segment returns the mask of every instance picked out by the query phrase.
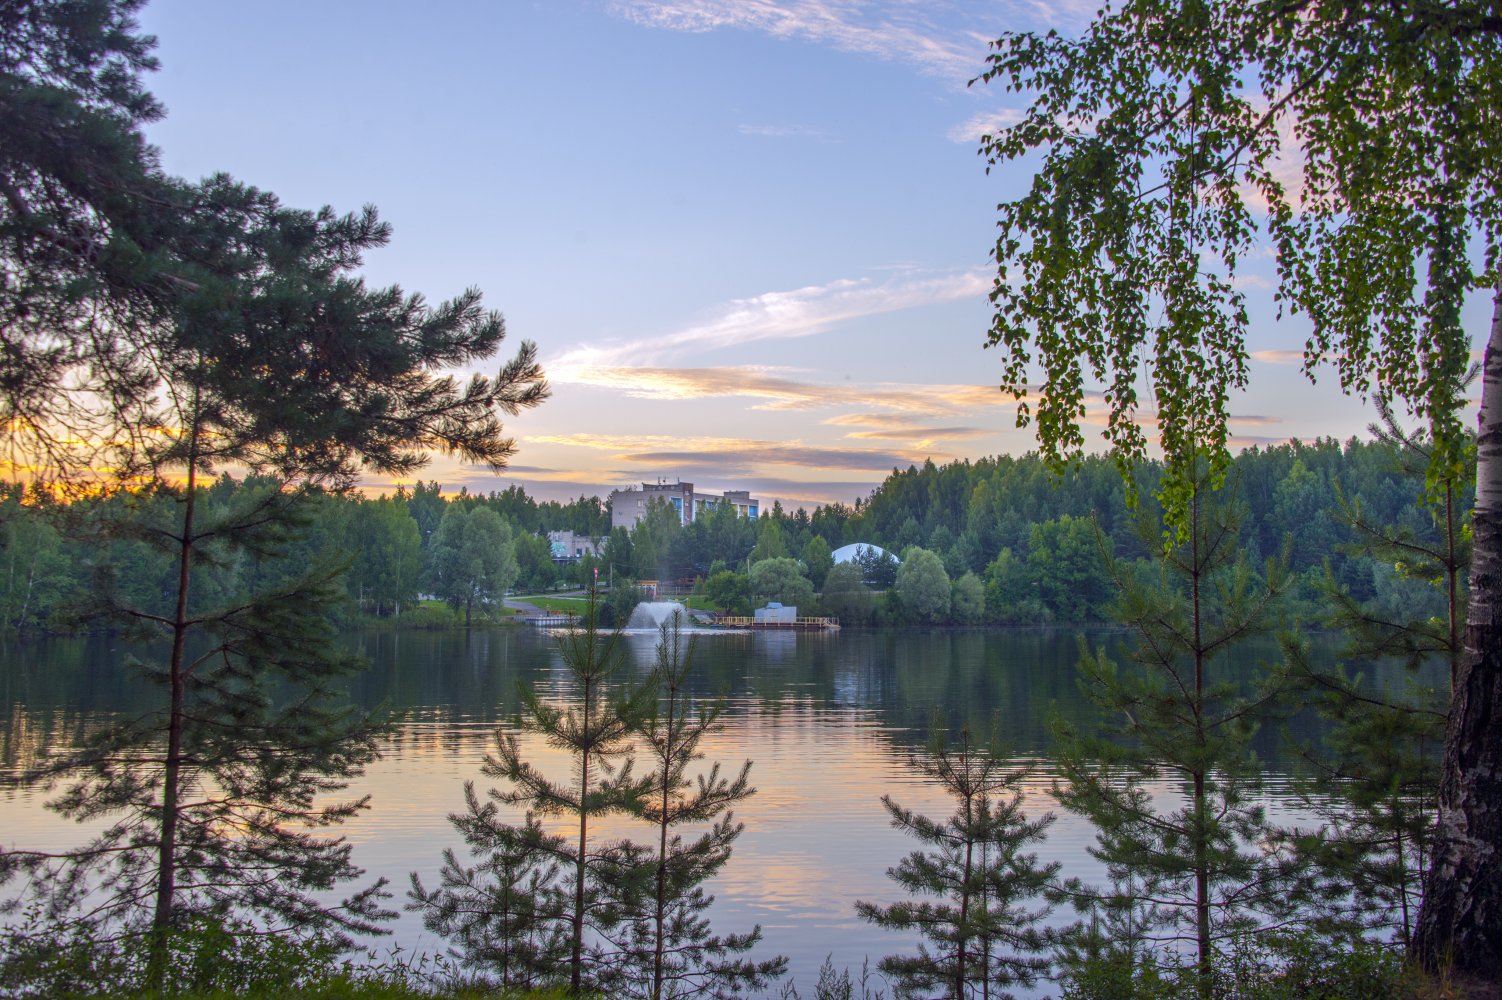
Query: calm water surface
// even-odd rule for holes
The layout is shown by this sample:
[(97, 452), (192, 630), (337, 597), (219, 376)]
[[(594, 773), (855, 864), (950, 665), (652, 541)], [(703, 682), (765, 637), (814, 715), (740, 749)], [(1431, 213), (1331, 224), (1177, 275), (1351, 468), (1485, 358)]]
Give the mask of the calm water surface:
[[(1028, 811), (1060, 813), (1040, 854), (1063, 863), (1063, 876), (1098, 874), (1085, 849), (1093, 836), (1086, 823), (1058, 810), (1050, 795), (1049, 724), (1052, 714), (1084, 721), (1092, 717), (1075, 684), (1078, 632), (1061, 630), (881, 632), (846, 631), (838, 633), (703, 633), (697, 645), (695, 678), (698, 694), (726, 696), (725, 729), (703, 743), (707, 756), (733, 770), (749, 758), (757, 793), (736, 811), (745, 828), (729, 865), (715, 884), (714, 928), (736, 932), (760, 923), (765, 936), (758, 955), (785, 954), (805, 998), (826, 955), (857, 972), (862, 961), (909, 948), (911, 941), (857, 921), (852, 905), (855, 899), (890, 902), (899, 898), (884, 872), (917, 845), (889, 827), (881, 795), (930, 814), (946, 815), (953, 806), (915, 770), (935, 706), (950, 726), (966, 723), (983, 731), (995, 716), (1016, 759), (1035, 768), (1028, 784)], [(388, 877), (401, 902), (413, 870), (434, 885), (444, 847), (463, 848), (446, 815), (462, 808), (464, 781), (488, 787), (479, 769), (499, 727), (508, 725), (518, 706), (518, 681), (559, 699), (567, 694), (566, 673), (549, 637), (521, 627), (460, 633), (369, 633), (348, 638), (372, 666), (351, 682), (352, 697), (365, 706), (387, 705), (405, 714), (383, 757), (348, 791), (352, 797), (371, 795), (371, 809), (342, 829), (369, 875)], [(11, 771), (48, 748), (62, 748), (111, 715), (146, 708), (154, 694), (121, 668), (122, 650), (107, 637), (0, 644), (0, 762)], [(0, 791), (7, 846), (61, 845), (83, 841), (83, 830), (45, 810), (41, 791)], [(1259, 739), (1272, 808), (1287, 808), (1285, 790), (1296, 763), (1279, 731), (1269, 726)], [(445, 946), (405, 912), (377, 947), (432, 952)], [(627, 675), (643, 676), (652, 666), (655, 634), (630, 635)], [(567, 774), (567, 760), (525, 739), (526, 756), (557, 778)], [(1250, 678), (1277, 650), (1269, 643), (1228, 668)], [(600, 835), (649, 837), (648, 828), (619, 819), (600, 829)], [(1115, 644), (1117, 633), (1087, 634), (1092, 642)], [(1314, 736), (1307, 720), (1295, 720), (1296, 736)]]

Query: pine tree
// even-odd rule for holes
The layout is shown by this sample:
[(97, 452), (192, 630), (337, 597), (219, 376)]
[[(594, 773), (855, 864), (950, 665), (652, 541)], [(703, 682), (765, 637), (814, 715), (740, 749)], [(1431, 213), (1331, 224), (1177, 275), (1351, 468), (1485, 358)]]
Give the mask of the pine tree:
[[(1247, 690), (1225, 673), (1231, 649), (1269, 628), (1282, 581), (1280, 564), (1272, 560), (1260, 579), (1237, 547), (1237, 518), (1221, 496), (1200, 488), (1189, 501), (1187, 533), (1164, 548), (1160, 534), (1145, 525), (1143, 542), (1161, 553), (1156, 574), (1132, 574), (1114, 566), (1121, 588), (1118, 616), (1136, 635), (1129, 667), (1121, 668), (1105, 649), (1085, 652), (1080, 688), (1114, 724), (1097, 734), (1060, 725), (1058, 798), (1065, 807), (1088, 818), (1098, 829), (1093, 855), (1105, 863), (1112, 887), (1108, 892), (1070, 885), (1082, 906), (1134, 927), (1138, 939), (1162, 946), (1186, 945), (1193, 958), (1193, 978), (1200, 997), (1211, 995), (1218, 947), (1231, 937), (1268, 928), (1284, 907), (1279, 859), (1265, 848), (1271, 833), (1258, 797), (1259, 777), (1250, 742), (1276, 690), (1276, 676), (1260, 689)], [(1165, 805), (1162, 785), (1181, 797), (1178, 806)]]
[[(161, 711), (115, 726), (40, 776), (67, 787), (56, 808), (77, 818), (119, 816), (102, 839), (73, 853), (21, 850), (0, 855), (0, 876), (22, 870), (55, 924), (100, 938), (151, 930), (152, 981), (164, 984), (168, 936), (192, 915), (261, 922), (277, 933), (368, 932), (380, 911), (376, 886), (331, 906), (315, 895), (357, 875), (342, 841), (309, 835), (299, 825), (327, 826), (351, 815), (363, 802), (318, 807), (313, 800), (339, 788), (374, 754), (376, 724), (336, 707), (330, 684), (352, 664), (336, 650), (327, 623), (340, 566), (313, 567), (299, 580), (254, 593), (211, 594), (203, 585), (225, 561), (273, 559), (300, 531), (308, 502), (319, 490), (348, 490), (361, 468), (410, 474), (434, 447), (501, 469), (514, 449), (497, 416), (538, 404), (548, 393), (530, 343), (492, 379), (477, 376), (462, 386), (436, 370), (489, 356), (504, 337), (502, 318), (481, 308), (477, 291), (433, 308), (395, 288), (369, 290), (353, 275), (365, 252), (390, 238), (372, 208), (351, 216), (287, 209), (273, 196), (220, 176), (195, 186), (175, 208), (174, 234), (192, 245), (191, 280), (155, 312), (156, 335), (134, 345), (133, 364), (148, 372), (158, 395), (114, 436), (122, 459), (147, 482), (136, 500), (77, 505), (97, 513), (103, 536), (136, 536), (169, 556), (174, 567), (165, 606), (124, 601), (101, 565), (100, 620), (132, 623), (168, 646), (165, 662), (145, 665), (144, 676), (162, 687)], [(220, 511), (206, 507), (205, 479), (234, 465), (264, 475), (270, 485), (243, 493)], [(89, 883), (105, 894), (82, 909)], [(171, 515), (136, 518), (146, 507)]]
[[(655, 1000), (684, 996), (739, 997), (783, 974), (787, 963), (783, 956), (756, 962), (741, 956), (760, 941), (760, 926), (744, 934), (712, 935), (705, 912), (714, 900), (702, 887), (727, 863), (743, 825), (734, 823), (731, 806), (752, 796), (748, 760), (733, 778), (722, 776), (718, 761), (692, 779), (688, 770), (704, 757), (699, 746), (704, 737), (717, 729), (724, 703), (706, 705), (691, 698), (687, 684), (692, 665), (693, 640), (684, 638), (681, 611), (660, 626), (650, 690), (654, 697), (637, 725), (653, 767), (640, 815), (656, 826), (656, 842), (643, 859), (644, 884), (634, 886), (638, 899), (627, 901), (624, 908), (631, 912), (628, 978), (645, 983), (638, 995)], [(677, 830), (685, 824), (708, 824), (709, 829), (688, 843)]]
[[(1389, 930), (1406, 949), (1411, 943), (1434, 835), (1440, 759), (1451, 696), (1461, 660), (1465, 596), (1462, 580), (1471, 553), (1462, 505), (1469, 469), (1449, 468), (1439, 477), (1419, 524), (1388, 525), (1373, 522), (1357, 501), (1341, 501), (1357, 540), (1349, 553), (1396, 569), (1399, 578), (1437, 592), (1440, 614), (1432, 614), (1433, 602), (1419, 601), (1384, 607), (1355, 599), (1327, 570), (1326, 595), (1331, 604), (1330, 626), (1346, 635), (1348, 662), (1399, 662), (1407, 671), (1397, 682), (1380, 689), (1339, 663), (1330, 668), (1314, 662), (1303, 644), (1289, 645), (1292, 672), (1333, 727), (1318, 747), (1303, 749), (1316, 774), (1302, 789), (1307, 805), (1325, 821), (1317, 830), (1289, 830), (1289, 837), (1307, 863), (1307, 880), (1324, 917), (1335, 927), (1358, 937)], [(1369, 428), (1397, 459), (1397, 474), (1422, 482), (1431, 468), (1431, 450), (1425, 436), (1406, 433), (1383, 405), (1382, 424)], [(1419, 680), (1417, 670), (1438, 660), (1447, 668), (1446, 683), (1438, 689)]]
[(127, 638), (171, 640), (165, 659), (143, 655), (129, 664), (144, 682), (162, 689), (158, 706), (89, 734), (78, 749), (44, 765), (34, 779), (62, 791), (49, 807), (78, 821), (110, 821), (89, 843), (71, 850), (17, 849), (3, 859), (28, 878), (22, 895), (45, 918), (37, 933), (102, 943), (151, 934), (151, 982), (163, 987), (172, 971), (164, 966), (168, 936), (197, 920), (208, 919), (237, 931), (318, 935), (347, 946), (350, 934), (376, 931), (383, 916), (380, 882), (333, 903), (327, 892), (361, 875), (346, 841), (323, 832), (365, 808), (365, 800), (324, 802), (375, 757), (384, 723), (348, 709), (336, 684), (360, 664), (336, 648), (329, 614), (344, 599), (337, 567), (318, 569), (258, 594), (231, 590), (222, 601), (198, 602), (189, 591), (190, 569), (205, 577), (232, 558), (274, 558), (304, 525), (311, 494), (262, 483), (210, 500), (207, 489), (160, 485), (113, 506), (139, 515), (109, 526), (174, 555), (178, 566), (177, 583), (162, 606), (119, 603), (109, 563), (99, 564), (91, 619), (112, 622)]
[(610, 691), (610, 680), (623, 658), (621, 632), (604, 632), (599, 625), (599, 601), (592, 590), (582, 626), (558, 637), (558, 652), (575, 685), (566, 708), (547, 703), (531, 687), (522, 687), (521, 730), (541, 736), (549, 745), (567, 752), (573, 760), (574, 777), (566, 782), (553, 781), (523, 759), (517, 736), (502, 732), (497, 735), (497, 752), (486, 760), (482, 773), (509, 782), (509, 790), (490, 792), (498, 803), (522, 806), (542, 817), (567, 817), (574, 825), (573, 842), (558, 850), (570, 886), (565, 907), (569, 939), (568, 988), (575, 997), (594, 982), (609, 963), (608, 955), (586, 956), (586, 928), (592, 928), (605, 939), (622, 917), (599, 886), (601, 880), (636, 867), (621, 845), (593, 843), (590, 834), (590, 819), (614, 813), (638, 813), (651, 781), (634, 776), (631, 734), (651, 689)]
[(439, 888), (426, 890), (416, 873), (412, 873), (408, 909), (422, 912), (426, 928), (458, 944), (455, 952), (469, 968), (481, 967), (495, 971), (496, 984), (504, 989), (541, 987), (557, 981), (569, 962), (570, 944), (567, 897), (560, 882), (560, 858), (566, 855), (565, 838), (546, 833), (531, 813), (520, 826), (501, 821), (496, 801), (479, 802), (472, 783), (465, 783), (467, 813), (449, 816), (479, 862), (472, 868), (460, 864), (451, 848), (445, 850)]
[(1003, 989), (1012, 985), (1031, 986), (1051, 965), (1042, 954), (1052, 938), (1037, 925), (1051, 908), (1047, 902), (1032, 908), (1028, 902), (1044, 896), (1060, 865), (1040, 865), (1035, 854), (1022, 853), (1029, 844), (1042, 840), (1053, 816), (1030, 819), (1023, 812), (1020, 787), (1027, 770), (1004, 763), (993, 732), (990, 745), (978, 743), (967, 728), (962, 728), (952, 746), (946, 743), (936, 714), (926, 758), (919, 765), (923, 773), (941, 784), (957, 801), (956, 813), (940, 822), (903, 808), (886, 795), (882, 800), (895, 826), (927, 845), (888, 871), (889, 876), (917, 899), (884, 906), (862, 901), (856, 903), (857, 915), (884, 928), (918, 932), (935, 947), (920, 943), (917, 955), (884, 957), (878, 967), (897, 983), (897, 996), (920, 996), (935, 988), (958, 1000), (970, 997), (1010, 997)]

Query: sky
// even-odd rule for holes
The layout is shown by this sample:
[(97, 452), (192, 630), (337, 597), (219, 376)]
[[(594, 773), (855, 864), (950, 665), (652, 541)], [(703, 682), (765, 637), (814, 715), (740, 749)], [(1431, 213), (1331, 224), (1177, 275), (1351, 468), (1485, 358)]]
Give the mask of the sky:
[[(1024, 109), (1022, 97), (969, 81), (983, 70), (988, 41), (1007, 31), (1082, 29), (1096, 5), (1065, 0), (428, 0), (153, 0), (140, 15), (163, 67), (147, 82), (169, 113), (148, 131), (168, 171), (191, 179), (222, 171), (278, 194), (287, 205), (353, 211), (372, 203), (395, 229), (390, 245), (369, 255), (362, 272), (373, 285), (397, 284), (437, 302), (475, 286), (507, 322), (506, 357), (523, 338), (536, 343), (554, 393), (544, 405), (506, 422), (520, 449), (501, 475), (436, 455), (420, 478), (484, 493), (517, 484), (539, 499), (566, 499), (659, 480), (693, 482), (702, 492), (741, 489), (800, 506), (864, 498), (895, 468), (1032, 450), (1032, 431), (1016, 429), (1012, 401), (997, 388), (1001, 358), (986, 349), (996, 208), (1029, 181), (1025, 164), (986, 173), (977, 137)], [(1332, 372), (1311, 385), (1297, 364), (1307, 329), (1274, 318), (1271, 260), (1256, 259), (1241, 274), (1253, 315), (1251, 387), (1231, 401), (1237, 446), (1363, 433), (1373, 410), (1339, 393)], [(1485, 331), (1485, 301), (1466, 311), (1470, 328)], [(371, 476), (368, 489), (390, 489), (393, 481)]]

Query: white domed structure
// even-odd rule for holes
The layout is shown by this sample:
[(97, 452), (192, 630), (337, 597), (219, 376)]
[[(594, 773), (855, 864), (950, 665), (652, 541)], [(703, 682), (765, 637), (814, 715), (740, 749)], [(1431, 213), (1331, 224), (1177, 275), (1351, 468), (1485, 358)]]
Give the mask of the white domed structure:
[(888, 552), (879, 546), (868, 543), (853, 543), (839, 548), (830, 553), (835, 564), (858, 561), (862, 557), (863, 553), (868, 552), (878, 558), (890, 555), (894, 560), (900, 563), (900, 559), (894, 554)]

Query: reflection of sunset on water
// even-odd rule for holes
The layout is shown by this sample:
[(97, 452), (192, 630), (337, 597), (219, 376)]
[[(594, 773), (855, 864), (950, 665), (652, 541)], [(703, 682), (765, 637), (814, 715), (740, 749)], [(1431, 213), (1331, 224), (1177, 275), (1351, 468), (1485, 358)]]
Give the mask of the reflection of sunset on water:
[[(787, 954), (798, 989), (806, 996), (827, 954), (840, 970), (911, 948), (912, 942), (857, 920), (854, 900), (890, 903), (902, 897), (885, 872), (920, 845), (890, 827), (880, 796), (938, 819), (951, 814), (955, 805), (917, 772), (932, 710), (938, 705), (948, 726), (986, 730), (997, 717), (1003, 741), (1037, 768), (1025, 784), (1029, 812), (1059, 811), (1050, 795), (1047, 719), (1054, 712), (1077, 722), (1086, 710), (1074, 682), (1075, 636), (1064, 632), (873, 633), (850, 630), (836, 635), (723, 635), (698, 644), (690, 694), (698, 700), (728, 694), (723, 730), (702, 741), (706, 759), (733, 773), (749, 758), (756, 793), (734, 811), (745, 827), (729, 863), (707, 887), (717, 898), (711, 919), (717, 932), (765, 931), (757, 955)], [(549, 638), (521, 629), (458, 632), (365, 633), (348, 640), (373, 666), (349, 682), (353, 699), (367, 708), (386, 703), (403, 715), (378, 762), (332, 802), (370, 795), (371, 809), (331, 833), (347, 838), (369, 879), (386, 877), (400, 910), (412, 870), (433, 885), (445, 847), (465, 851), (447, 816), (464, 807), (463, 785), (472, 780), (481, 794), (496, 783), (480, 772), (499, 727), (512, 731), (519, 680), (534, 685), (545, 699), (561, 704), (569, 693)], [(68, 747), (108, 715), (149, 711), (154, 693), (121, 668), (124, 653), (107, 637), (0, 646), (3, 768)], [(7, 846), (77, 844), (89, 830), (44, 811), (41, 791), (0, 788)], [(1086, 854), (1094, 830), (1062, 812), (1037, 853), (1063, 862), (1062, 876), (1097, 877), (1100, 869)], [(392, 922), (393, 936), (371, 946), (434, 953), (447, 949), (411, 912)], [(572, 758), (533, 735), (520, 733), (523, 758), (559, 782), (573, 774)], [(618, 815), (590, 820), (593, 843), (625, 837), (648, 843), (652, 827)], [(1258, 751), (1268, 763), (1271, 795), (1283, 795), (1290, 766), (1271, 732)], [(651, 638), (632, 636), (618, 681), (643, 679), (652, 655)], [(1156, 804), (1182, 802), (1179, 785), (1165, 779), (1149, 787)], [(547, 828), (572, 833), (578, 828), (566, 817), (548, 817)]]

